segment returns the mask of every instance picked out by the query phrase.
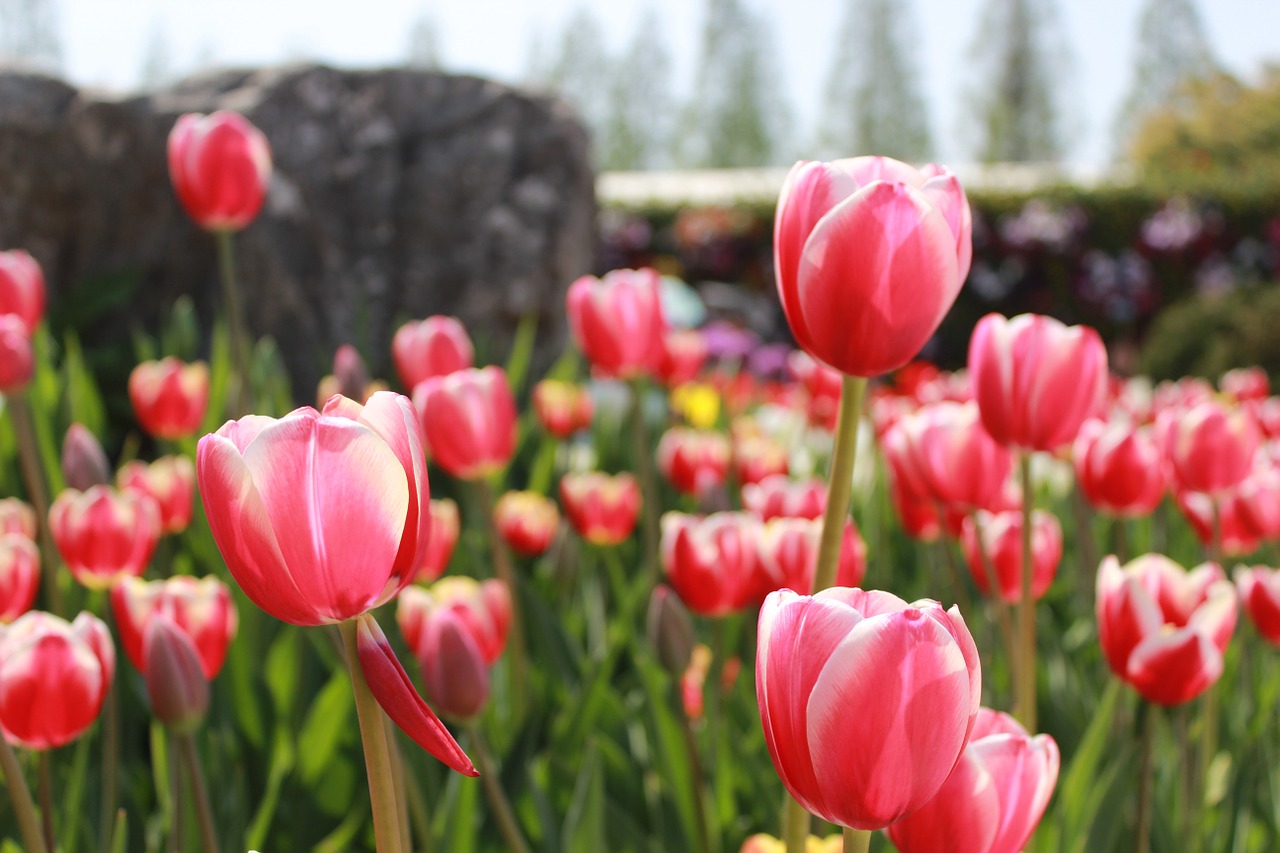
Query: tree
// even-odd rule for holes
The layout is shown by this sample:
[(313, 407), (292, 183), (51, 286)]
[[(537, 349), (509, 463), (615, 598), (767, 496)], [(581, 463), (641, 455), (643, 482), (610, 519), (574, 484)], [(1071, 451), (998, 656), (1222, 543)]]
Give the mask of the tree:
[(661, 167), (666, 164), (672, 123), (671, 74), (671, 59), (666, 47), (661, 21), (654, 9), (646, 8), (629, 46), (619, 62), (614, 63), (610, 73), (607, 113), (598, 146), (598, 161), (603, 170), (630, 170)]
[(55, 0), (0, 0), (0, 61), (13, 61), (29, 64), (41, 70), (60, 71), (63, 57), (58, 25), (58, 12)]
[(560, 36), (557, 47), (549, 61), (542, 59), (540, 43), (535, 42), (536, 53), (531, 54), (531, 82), (553, 90), (575, 107), (589, 131), (594, 145), (604, 136), (609, 94), (608, 72), (610, 61), (603, 45), (603, 31), (598, 19), (588, 8), (579, 7), (568, 20)]
[(978, 69), (977, 87), (968, 94), (970, 109), (965, 114), (976, 122), (978, 158), (984, 162), (1056, 162), (1063, 154), (1061, 83), (1069, 78), (1065, 51), (1054, 31), (1058, 20), (1053, 0), (986, 0), (975, 40), (970, 50), (973, 66)]
[(1115, 119), (1116, 146), (1122, 151), (1132, 143), (1135, 130), (1144, 118), (1173, 99), (1188, 81), (1210, 77), (1219, 69), (1194, 0), (1147, 0), (1139, 24), (1136, 45), (1136, 59), (1130, 89)]
[(767, 45), (764, 22), (751, 13), (741, 0), (707, 0), (700, 65), (696, 77), (693, 100), (683, 112), (683, 126), (677, 158), (684, 165), (711, 167), (747, 167), (774, 164), (780, 159), (784, 129), (790, 125), (772, 59), (775, 54)]
[(845, 15), (828, 80), (818, 146), (824, 156), (835, 157), (857, 154), (885, 154), (911, 163), (929, 159), (932, 148), (928, 119), (918, 75), (911, 58), (913, 24), (910, 5), (896, 0), (846, 0)]
[(158, 89), (172, 82), (176, 76), (167, 36), (162, 26), (158, 22), (152, 28), (148, 36), (139, 71), (139, 87), (144, 90)]
[(406, 67), (423, 70), (438, 70), (442, 67), (439, 29), (434, 17), (424, 11), (415, 21), (409, 29), (407, 48)]

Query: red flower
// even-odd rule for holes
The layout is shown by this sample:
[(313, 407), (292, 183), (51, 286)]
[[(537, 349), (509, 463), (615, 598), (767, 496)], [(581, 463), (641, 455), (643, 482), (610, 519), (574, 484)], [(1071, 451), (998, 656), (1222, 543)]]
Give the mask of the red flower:
[(392, 355), (398, 375), (406, 389), (413, 389), (428, 378), (445, 375), (474, 366), (473, 345), (462, 323), (456, 317), (437, 315), (418, 321), (407, 322), (397, 330), (392, 341)]
[(660, 298), (660, 278), (655, 270), (646, 268), (638, 270), (614, 270), (601, 279), (585, 275), (570, 284), (567, 295), (567, 309), (570, 328), (579, 347), (595, 369), (604, 376), (623, 378), (654, 375), (664, 354), (664, 337), (667, 329)]
[(172, 356), (158, 361), (144, 362), (136, 366), (129, 376), (128, 390), (135, 414), (144, 430), (153, 436), (165, 439), (176, 439), (194, 435), (199, 429), (204, 418), (208, 402), (209, 378), (207, 366), (202, 362), (185, 364)]
[(168, 154), (170, 176), (180, 201), (188, 214), (203, 229), (215, 231), (243, 229), (255, 218), (263, 204), (272, 169), (270, 148), (264, 135), (244, 117), (232, 112), (220, 111), (209, 115), (187, 114), (180, 117), (169, 135)]
[(514, 454), (517, 430), (515, 402), (502, 367), (490, 366), (482, 369), (469, 368), (427, 379), (414, 389), (413, 402), (419, 413), (428, 449), (433, 460), (452, 476), (466, 480), (485, 478), (505, 466)]

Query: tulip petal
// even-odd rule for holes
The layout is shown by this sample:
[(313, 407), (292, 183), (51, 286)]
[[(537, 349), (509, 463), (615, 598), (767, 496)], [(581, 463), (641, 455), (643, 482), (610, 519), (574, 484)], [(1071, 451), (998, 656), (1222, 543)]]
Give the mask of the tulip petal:
[(994, 853), (992, 844), (996, 837), (1001, 816), (1000, 799), (993, 776), (970, 751), (967, 750), (935, 797), (919, 809), (888, 827), (887, 832), (895, 847), (902, 853)]
[[(827, 820), (856, 829), (881, 829), (923, 805), (935, 795), (961, 756), (971, 724), (972, 687), (966, 658), (948, 629), (918, 609), (908, 609), (898, 613), (873, 617), (857, 624), (831, 654), (807, 697), (807, 737), (799, 742), (807, 744), (822, 798), (816, 813)], [(859, 732), (877, 732), (875, 739), (860, 736)], [(816, 650), (806, 647), (806, 657), (816, 657)]]
[(971, 743), (968, 750), (995, 779), (999, 800), (999, 827), (989, 851), (993, 853), (1015, 853), (1022, 850), (1041, 818), (1055, 787), (1059, 771), (1060, 757), (1056, 742), (1046, 734), (1031, 738), (1021, 733), (992, 735)]
[(1184, 628), (1175, 631), (1158, 633), (1143, 640), (1129, 657), (1127, 675), (1130, 682), (1143, 698), (1164, 706), (1176, 706), (1199, 696), (1221, 676), (1223, 667), (1222, 655), (1209, 637), (1193, 628)]
[(480, 774), (448, 730), (417, 693), (408, 676), (390, 647), (385, 635), (368, 613), (359, 616), (357, 650), (361, 669), (372, 692), (379, 704), (397, 726), (433, 756), (457, 772), (474, 777)]

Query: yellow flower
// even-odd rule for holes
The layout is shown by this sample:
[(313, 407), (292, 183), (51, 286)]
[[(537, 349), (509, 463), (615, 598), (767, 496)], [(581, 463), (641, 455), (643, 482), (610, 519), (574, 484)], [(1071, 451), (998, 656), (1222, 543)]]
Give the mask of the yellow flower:
[(678, 413), (692, 426), (699, 429), (707, 429), (714, 426), (719, 416), (720, 408), (720, 396), (712, 386), (704, 383), (689, 382), (680, 385), (671, 392), (671, 407)]

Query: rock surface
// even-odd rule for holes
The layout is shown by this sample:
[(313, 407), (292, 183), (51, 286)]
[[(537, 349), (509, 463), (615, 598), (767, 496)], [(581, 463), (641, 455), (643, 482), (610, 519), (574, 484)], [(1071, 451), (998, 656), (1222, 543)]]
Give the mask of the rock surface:
[(482, 352), (501, 359), (521, 313), (539, 312), (539, 344), (551, 353), (565, 339), (563, 292), (573, 278), (590, 270), (595, 246), (595, 200), (586, 133), (562, 103), (478, 78), (406, 70), (354, 72), (309, 66), (242, 72), (223, 72), (184, 81), (165, 91), (122, 99), (76, 89), (43, 76), (0, 72), (0, 248), (26, 247), (46, 269), (52, 319), (94, 342), (127, 339), (131, 324), (153, 329), (178, 295), (191, 293), (206, 321), (219, 304), (214, 241), (186, 219), (170, 187), (165, 154), (167, 134), (180, 113), (232, 109), (243, 113), (268, 136), (276, 166), (263, 214), (235, 240), (249, 330), (276, 337), (292, 377), (295, 399), (308, 402), (340, 343), (355, 343), (374, 371), (391, 379), (389, 342), (398, 322), (437, 313), (458, 314), (472, 331)]

